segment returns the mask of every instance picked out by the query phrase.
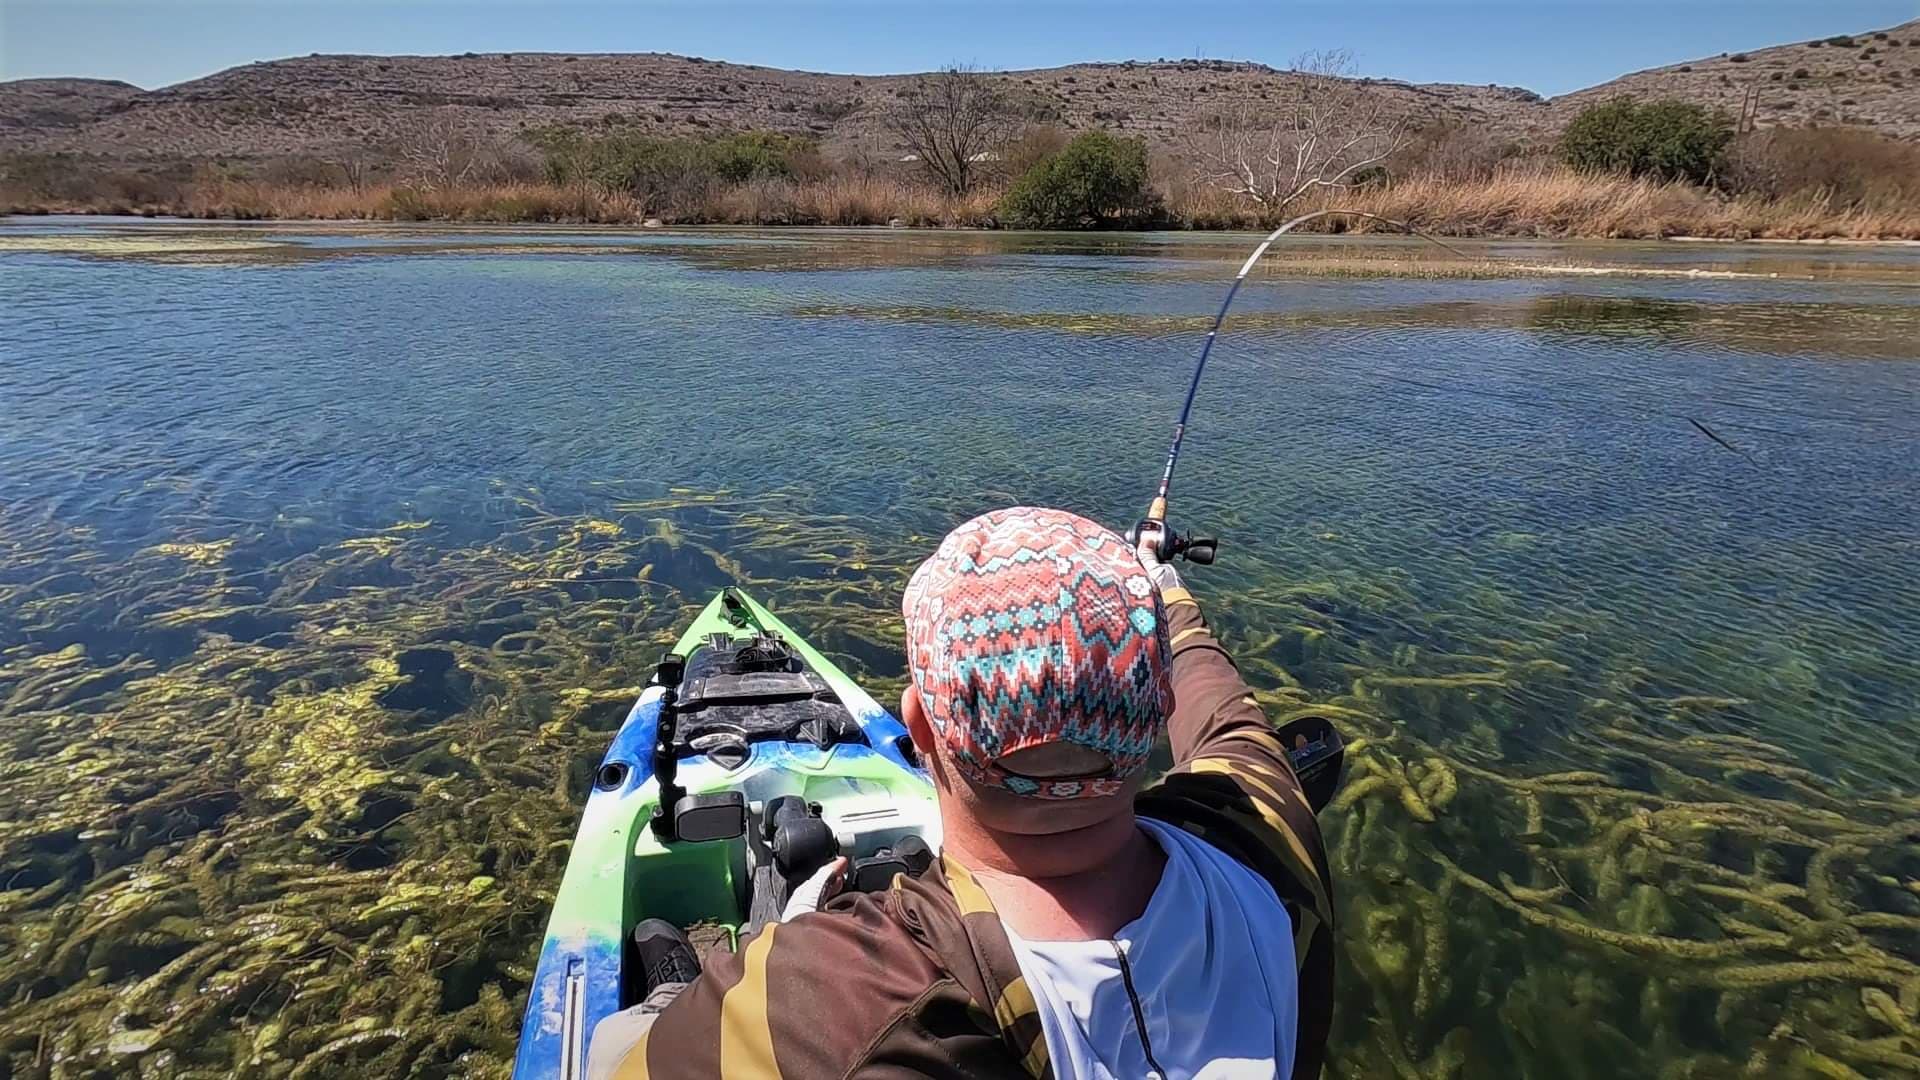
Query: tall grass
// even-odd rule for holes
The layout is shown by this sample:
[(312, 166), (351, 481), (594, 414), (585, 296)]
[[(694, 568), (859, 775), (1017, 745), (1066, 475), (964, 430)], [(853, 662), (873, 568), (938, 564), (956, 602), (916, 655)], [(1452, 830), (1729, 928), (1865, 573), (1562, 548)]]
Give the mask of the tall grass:
[[(1318, 193), (1275, 211), (1265, 211), (1219, 190), (1169, 183), (1169, 209), (1174, 219), (1192, 228), (1262, 228), (1313, 210), (1343, 208), (1379, 215), (1439, 234), (1462, 236), (1525, 236), (1647, 239), (1680, 236), (1734, 239), (1920, 239), (1920, 204), (1895, 198), (1839, 205), (1829, 192), (1802, 192), (1778, 198), (1750, 195), (1730, 198), (1687, 183), (1580, 173), (1554, 166), (1536, 165), (1501, 169), (1488, 178), (1464, 180), (1421, 175), (1364, 190)], [(1389, 231), (1392, 227), (1355, 218), (1334, 218), (1302, 226), (1320, 231)]]
[(635, 223), (645, 217), (631, 198), (589, 187), (517, 182), (434, 189), (382, 184), (353, 189), (251, 182), (206, 183), (189, 188), (179, 202), (161, 210), (195, 218), (500, 222)]
[(893, 224), (921, 227), (990, 227), (995, 224), (994, 211), (999, 192), (979, 189), (965, 197), (948, 197), (925, 186), (895, 178), (852, 175), (837, 175), (813, 180), (763, 180), (710, 192), (694, 211), (693, 220), (715, 224), (863, 226)]
[[(1367, 189), (1317, 194), (1274, 213), (1176, 175), (1161, 177), (1169, 227), (1198, 229), (1256, 229), (1312, 209), (1345, 208), (1370, 212), (1440, 234), (1466, 236), (1920, 239), (1920, 202), (1890, 194), (1843, 201), (1828, 189), (1731, 197), (1685, 183), (1585, 174), (1539, 163), (1506, 166), (1476, 179), (1419, 174)], [(585, 184), (517, 182), (434, 188), (385, 183), (352, 188), (199, 175), (169, 183), (103, 185), (97, 193), (65, 191), (53, 196), (0, 182), (0, 211), (162, 214), (206, 218), (637, 224), (654, 215), (635, 197)], [(681, 224), (963, 227), (994, 227), (999, 190), (985, 189), (956, 200), (900, 177), (837, 173), (815, 178), (765, 178), (731, 186), (716, 185), (663, 218)], [(1359, 219), (1328, 219), (1309, 226), (1322, 231), (1377, 231), (1385, 227)]]

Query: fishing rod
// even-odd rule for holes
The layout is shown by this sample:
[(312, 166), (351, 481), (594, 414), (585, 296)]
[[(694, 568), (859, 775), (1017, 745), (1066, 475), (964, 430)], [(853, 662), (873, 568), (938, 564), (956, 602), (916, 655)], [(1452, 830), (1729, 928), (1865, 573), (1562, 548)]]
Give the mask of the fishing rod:
[(1392, 225), (1463, 258), (1470, 256), (1406, 223), (1367, 212), (1325, 208), (1290, 219), (1266, 236), (1239, 268), (1206, 335), (1176, 423), (1158, 488), (1144, 519), (1129, 530), (1128, 540), (1135, 543), (1149, 529), (1158, 529), (1157, 553), (1162, 562), (1178, 557), (1204, 566), (1216, 561), (1218, 538), (1181, 535), (1167, 525), (1168, 502), (1173, 478), (1192, 409), (1210, 353), (1225, 318), (1239, 290), (1253, 267), (1277, 240), (1297, 226), (1319, 218), (1337, 215), (1357, 217)]

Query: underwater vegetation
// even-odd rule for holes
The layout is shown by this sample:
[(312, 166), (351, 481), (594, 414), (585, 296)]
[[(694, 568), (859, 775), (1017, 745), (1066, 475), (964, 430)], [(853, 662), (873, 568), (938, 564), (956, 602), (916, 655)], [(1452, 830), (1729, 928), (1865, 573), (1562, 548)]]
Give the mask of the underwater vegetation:
[[(0, 506), (0, 1076), (505, 1076), (534, 956), (591, 771), (651, 662), (716, 586), (741, 581), (888, 701), (901, 687), (897, 595), (931, 535), (870, 535), (860, 519), (811, 513), (801, 498), (676, 489), (608, 501), (592, 515), (551, 512), (533, 491), (503, 492), (482, 535), (421, 519), (312, 544), (289, 542), (285, 524), (181, 527), (177, 540), (139, 548)], [(1920, 1073), (1920, 797), (1832, 783), (1787, 749), (1739, 730), (1745, 700), (1684, 694), (1627, 664), (1600, 695), (1552, 658), (1548, 630), (1515, 623), (1513, 641), (1470, 635), (1385, 573), (1321, 583), (1231, 576), (1195, 584), (1276, 722), (1309, 710), (1334, 717), (1351, 740), (1348, 780), (1326, 820), (1338, 875), (1343, 969), (1332, 1072), (1344, 1076), (1879, 1076)]]

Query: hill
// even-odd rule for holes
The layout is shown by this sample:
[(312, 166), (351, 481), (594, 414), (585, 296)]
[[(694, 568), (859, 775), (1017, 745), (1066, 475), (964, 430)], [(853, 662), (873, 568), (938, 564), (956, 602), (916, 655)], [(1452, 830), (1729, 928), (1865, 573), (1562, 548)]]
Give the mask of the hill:
[[(496, 135), (558, 123), (619, 122), (662, 133), (759, 129), (812, 135), (833, 153), (886, 153), (894, 147), (884, 128), (885, 107), (911, 76), (865, 77), (780, 70), (665, 54), (520, 54), (453, 56), (314, 56), (251, 64), (152, 92), (79, 80), (38, 80), (0, 84), (0, 149), (97, 154), (120, 159), (202, 157), (257, 158), (304, 154), (328, 156), (381, 146), (417, 131), (425, 117)], [(1169, 141), (1208, 113), (1286, 95), (1298, 77), (1260, 65), (1209, 60), (1076, 65), (1003, 74), (1029, 115), (1076, 128), (1106, 127)], [(1538, 95), (1510, 88), (1378, 82), (1381, 92), (1418, 116), (1513, 125), (1519, 111), (1538, 107)]]
[(1553, 99), (1546, 110), (1550, 125), (1557, 129), (1585, 106), (1617, 96), (1676, 97), (1718, 107), (1737, 117), (1745, 103), (1759, 126), (1855, 125), (1907, 140), (1920, 138), (1920, 19), (1888, 29), (1718, 56), (1634, 73), (1603, 84)]
[[(124, 161), (376, 154), (433, 121), (499, 136), (555, 123), (621, 123), (663, 133), (763, 129), (815, 136), (833, 156), (892, 155), (897, 149), (883, 122), (887, 104), (911, 78), (823, 74), (758, 67), (666, 54), (586, 54), (508, 53), (437, 57), (320, 55), (256, 63), (153, 91), (93, 79), (37, 79), (0, 83), (0, 151), (71, 152)], [(1519, 88), (1368, 80), (1384, 98), (1424, 122), (1447, 120), (1470, 124), (1508, 141), (1529, 142), (1550, 138), (1581, 106), (1618, 94), (1684, 97), (1739, 112), (1747, 94), (1757, 94), (1759, 124), (1853, 124), (1909, 139), (1920, 137), (1920, 20), (1888, 30), (1729, 55), (1640, 72), (1548, 101)], [(1264, 65), (1215, 61), (1164, 61), (1084, 64), (1003, 73), (1029, 115), (1073, 128), (1108, 128), (1171, 144), (1210, 116), (1241, 106), (1288, 99), (1299, 77)]]
[(29, 138), (40, 132), (72, 130), (84, 127), (113, 111), (147, 96), (147, 91), (126, 82), (89, 79), (45, 78), (0, 82), (0, 139)]

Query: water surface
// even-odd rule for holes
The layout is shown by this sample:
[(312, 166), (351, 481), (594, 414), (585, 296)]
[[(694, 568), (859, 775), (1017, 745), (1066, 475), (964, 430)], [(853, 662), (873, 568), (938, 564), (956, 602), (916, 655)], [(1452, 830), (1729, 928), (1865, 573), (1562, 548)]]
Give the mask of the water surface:
[[(544, 915), (591, 765), (662, 644), (718, 584), (743, 581), (884, 693), (898, 688), (898, 588), (940, 533), (969, 514), (1015, 501), (1062, 505), (1124, 527), (1145, 503), (1204, 323), (1251, 237), (207, 226), (26, 220), (0, 226), (0, 1033), (14, 1075), (141, 1069), (152, 1075), (490, 1074), (505, 1069)], [(1410, 242), (1307, 239), (1245, 289), (1203, 390), (1176, 495), (1177, 518), (1223, 537), (1223, 563), (1187, 575), (1276, 718), (1311, 705), (1364, 740), (1328, 829), (1339, 871), (1345, 957), (1333, 1071), (1341, 1075), (1732, 1075), (1882, 1075), (1920, 1067), (1920, 750), (1920, 468), (1920, 251), (1898, 248), (1478, 243), (1439, 253)]]

